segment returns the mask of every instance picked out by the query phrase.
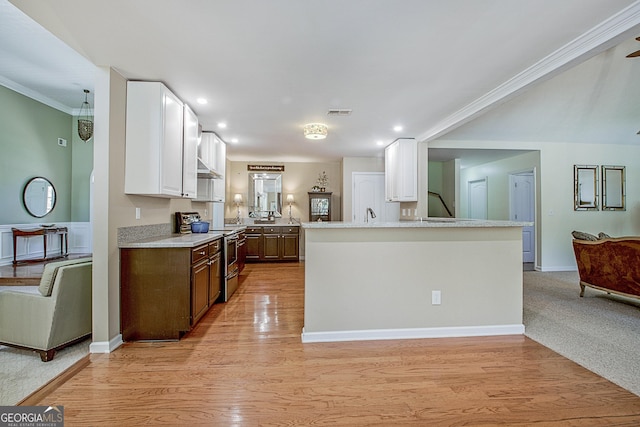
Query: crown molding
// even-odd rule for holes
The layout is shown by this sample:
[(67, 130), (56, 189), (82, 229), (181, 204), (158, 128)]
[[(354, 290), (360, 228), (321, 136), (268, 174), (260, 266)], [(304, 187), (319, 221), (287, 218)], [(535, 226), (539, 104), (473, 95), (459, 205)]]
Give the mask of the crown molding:
[(638, 0), (623, 10), (597, 25), (588, 31), (510, 79), (441, 121), (417, 138), (421, 142), (429, 141), (442, 136), (516, 96), (523, 91), (572, 67), (614, 46), (640, 32), (640, 0)]
[(2, 76), (0, 76), (0, 85), (1, 85), (22, 95), (27, 97), (60, 111), (73, 116), (73, 109), (68, 107), (67, 106), (49, 98), (36, 91), (25, 87), (17, 83)]

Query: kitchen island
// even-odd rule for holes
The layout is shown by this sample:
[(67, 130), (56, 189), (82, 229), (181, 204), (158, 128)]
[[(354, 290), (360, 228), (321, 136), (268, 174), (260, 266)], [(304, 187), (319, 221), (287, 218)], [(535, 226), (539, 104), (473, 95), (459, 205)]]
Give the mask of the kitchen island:
[(519, 334), (525, 333), (522, 318), (522, 227), (528, 223), (501, 221), (438, 219), (363, 224), (338, 222), (304, 223), (306, 252), (305, 261), (305, 308), (302, 341), (307, 342)]

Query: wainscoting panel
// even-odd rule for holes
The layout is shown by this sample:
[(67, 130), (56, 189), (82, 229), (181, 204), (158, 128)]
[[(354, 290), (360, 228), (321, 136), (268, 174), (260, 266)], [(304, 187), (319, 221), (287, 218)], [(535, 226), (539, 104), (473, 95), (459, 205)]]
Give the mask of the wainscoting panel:
[[(70, 254), (81, 253), (92, 253), (92, 242), (91, 223), (87, 222), (69, 222), (67, 223), (56, 223), (55, 226), (68, 228), (68, 241)], [(5, 224), (0, 226), (0, 265), (7, 265), (12, 263), (13, 259), (13, 241), (12, 228), (17, 228), (26, 230), (40, 227), (39, 224)], [(17, 258), (35, 258), (42, 257), (44, 252), (43, 243), (43, 239), (38, 237), (17, 238)], [(60, 252), (60, 237), (57, 235), (47, 236), (47, 250), (48, 254), (52, 255)]]

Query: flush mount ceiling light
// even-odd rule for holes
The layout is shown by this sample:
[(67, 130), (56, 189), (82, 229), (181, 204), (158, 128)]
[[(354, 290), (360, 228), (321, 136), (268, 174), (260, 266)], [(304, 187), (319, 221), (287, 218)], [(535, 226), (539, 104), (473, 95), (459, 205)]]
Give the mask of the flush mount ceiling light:
[(303, 126), (303, 130), (305, 138), (314, 140), (325, 139), (328, 133), (328, 129), (327, 125), (320, 123), (310, 123)]

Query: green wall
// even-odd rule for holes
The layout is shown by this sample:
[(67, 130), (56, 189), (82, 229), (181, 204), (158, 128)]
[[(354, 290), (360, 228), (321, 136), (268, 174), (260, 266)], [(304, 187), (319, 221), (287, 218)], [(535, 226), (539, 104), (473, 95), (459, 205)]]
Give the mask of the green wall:
[[(92, 140), (87, 144), (75, 136), (75, 120), (68, 114), (47, 106), (4, 87), (0, 87), (0, 166), (0, 198), (2, 205), (0, 212), (0, 224), (29, 223), (35, 224), (74, 221), (89, 221), (89, 177), (92, 167), (92, 159), (93, 155)], [(56, 189), (57, 199), (54, 210), (43, 218), (36, 218), (28, 214), (22, 203), (22, 194), (24, 186), (34, 176), (41, 176), (50, 180)], [(58, 138), (67, 139), (67, 147), (62, 147), (58, 145)]]

